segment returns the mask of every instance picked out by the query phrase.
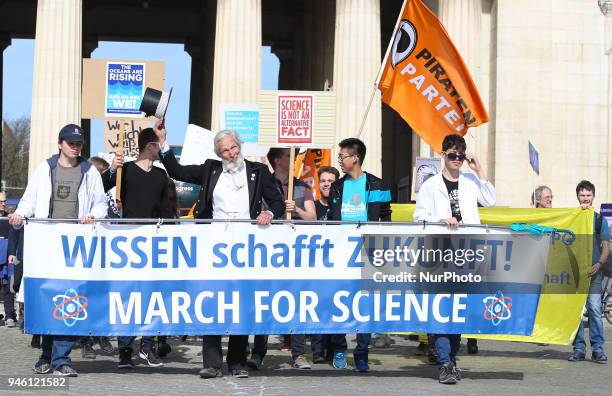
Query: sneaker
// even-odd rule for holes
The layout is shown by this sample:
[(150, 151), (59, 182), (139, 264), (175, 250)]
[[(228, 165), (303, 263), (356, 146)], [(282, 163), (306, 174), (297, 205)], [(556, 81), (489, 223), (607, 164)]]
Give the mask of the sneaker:
[(451, 358), (451, 360), (453, 368), (453, 372), (457, 380), (457, 381), (461, 381), (462, 377), (461, 376), (461, 369), (459, 369), (454, 358)]
[(98, 340), (100, 347), (101, 351), (106, 354), (114, 354), (115, 350), (113, 346), (108, 337), (106, 337), (100, 336)]
[(468, 354), (478, 354), (478, 349), (477, 340), (475, 339), (468, 339), (467, 344), (467, 350)]
[(317, 353), (318, 354), (313, 354), (313, 363), (316, 364), (321, 364), (325, 363), (325, 358), (319, 354)]
[(230, 369), (230, 374), (235, 378), (247, 378), (250, 376), (249, 375), (248, 371), (242, 368), (233, 368), (235, 369)]
[(201, 378), (208, 379), (212, 378), (223, 377), (223, 373), (222, 370), (213, 368), (204, 368), (198, 372)]
[(342, 352), (336, 352), (334, 355), (332, 363), (333, 367), (337, 369), (346, 369), (348, 366), (346, 358), (344, 353)]
[(435, 348), (435, 346), (432, 342), (428, 344), (428, 349), (427, 353), (428, 359), (429, 364), (436, 365), (439, 363), (439, 357)]
[(444, 384), (455, 384), (457, 383), (457, 379), (454, 367), (451, 362), (446, 364), (442, 365), (439, 370), (439, 383)]
[(416, 349), (415, 354), (415, 355), (420, 356), (424, 356), (426, 355), (428, 350), (428, 346), (426, 343), (422, 342), (420, 342)]
[(601, 364), (607, 364), (608, 360), (607, 356), (602, 352), (592, 352), (592, 355), (591, 360), (596, 363)]
[(84, 359), (96, 359), (96, 354), (93, 348), (90, 344), (83, 344), (81, 347), (81, 354)]
[(7, 318), (5, 322), (5, 326), (8, 328), (12, 328), (16, 327), (16, 323), (14, 319), (10, 318)]
[(259, 370), (261, 368), (263, 359), (259, 356), (255, 354), (252, 354), (250, 358), (246, 360), (246, 365), (250, 368), (255, 370)]
[(168, 343), (164, 342), (158, 345), (158, 350), (157, 352), (158, 356), (163, 358), (171, 352), (171, 347)]
[(142, 347), (139, 351), (139, 357), (146, 361), (147, 365), (151, 367), (159, 367), (163, 366), (163, 364), (159, 358), (150, 350), (142, 349)]
[(119, 359), (118, 368), (121, 369), (132, 369), (135, 367), (132, 360), (132, 351), (130, 350), (120, 350), (119, 355)]
[(52, 367), (51, 366), (50, 361), (47, 360), (43, 358), (40, 358), (34, 366), (33, 369), (34, 373), (39, 374), (47, 374), (51, 372), (52, 371)]
[(292, 363), (293, 368), (300, 369), (311, 369), (311, 365), (307, 362), (303, 355), (300, 355), (293, 360), (293, 365)]
[(354, 369), (356, 372), (365, 373), (369, 372), (370, 369), (367, 361), (363, 359), (356, 359), (355, 362), (355, 369)]
[(30, 345), (33, 348), (40, 349), (41, 347), (41, 337), (42, 336), (34, 334), (36, 335), (32, 335), (32, 337)]
[(573, 362), (584, 361), (585, 359), (585, 352), (579, 350), (575, 350), (568, 358), (568, 361)]
[(53, 375), (59, 376), (70, 377), (76, 377), (79, 375), (78, 374), (71, 366), (67, 365), (63, 365), (53, 370)]

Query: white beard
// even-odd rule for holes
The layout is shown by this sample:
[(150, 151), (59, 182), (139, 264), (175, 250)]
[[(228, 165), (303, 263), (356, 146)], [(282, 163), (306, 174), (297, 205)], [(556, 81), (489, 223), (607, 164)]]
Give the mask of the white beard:
[(222, 166), (224, 171), (232, 171), (240, 169), (244, 164), (244, 158), (242, 154), (241, 154), (233, 161), (228, 161), (224, 159), (222, 159)]

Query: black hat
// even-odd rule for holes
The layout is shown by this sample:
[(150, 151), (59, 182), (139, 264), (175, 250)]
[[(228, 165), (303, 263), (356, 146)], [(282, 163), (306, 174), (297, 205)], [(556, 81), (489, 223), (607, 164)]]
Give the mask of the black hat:
[(161, 119), (165, 117), (166, 112), (172, 92), (172, 87), (169, 92), (164, 92), (151, 88), (147, 87), (144, 94), (139, 110), (140, 111), (144, 112), (146, 116), (154, 116)]
[(75, 124), (68, 124), (61, 129), (59, 133), (58, 140), (64, 140), (70, 142), (79, 142), (84, 143), (84, 132), (82, 128)]

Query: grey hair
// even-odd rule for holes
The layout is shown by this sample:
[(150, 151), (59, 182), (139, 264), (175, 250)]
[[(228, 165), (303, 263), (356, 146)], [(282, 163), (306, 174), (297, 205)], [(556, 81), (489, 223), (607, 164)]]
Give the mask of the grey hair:
[(214, 138), (214, 151), (217, 155), (217, 156), (221, 157), (220, 153), (218, 150), (218, 144), (220, 140), (227, 136), (232, 136), (239, 147), (241, 149), (243, 143), (240, 138), (239, 134), (234, 130), (229, 129), (225, 129), (218, 132), (217, 133)]
[(532, 206), (537, 207), (541, 199), (543, 191), (547, 189), (551, 191), (552, 192), (551, 188), (545, 185), (540, 185), (535, 189), (533, 194), (531, 196), (531, 200)]

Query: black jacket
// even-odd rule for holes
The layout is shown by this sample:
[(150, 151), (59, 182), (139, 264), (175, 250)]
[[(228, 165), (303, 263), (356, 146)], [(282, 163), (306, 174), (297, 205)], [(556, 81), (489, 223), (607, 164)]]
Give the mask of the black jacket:
[[(223, 170), (221, 161), (210, 159), (206, 160), (204, 164), (183, 166), (178, 163), (172, 151), (168, 151), (163, 155), (162, 162), (171, 177), (177, 180), (200, 185), (200, 191), (193, 217), (203, 219), (211, 219), (213, 212), (213, 192)], [(281, 218), (285, 212), (285, 206), (283, 198), (276, 185), (275, 179), (269, 171), (266, 165), (256, 162), (245, 160), (249, 200), (249, 208), (251, 219), (256, 219), (262, 211), (262, 199), (266, 202), (275, 219)]]
[[(382, 180), (364, 171), (366, 175), (366, 204), (368, 215), (368, 221), (391, 221), (391, 195), (389, 189)], [(332, 184), (328, 201), (330, 206), (330, 210), (328, 216), (328, 220), (341, 220), (342, 195), (345, 182), (349, 176), (345, 175)]]

